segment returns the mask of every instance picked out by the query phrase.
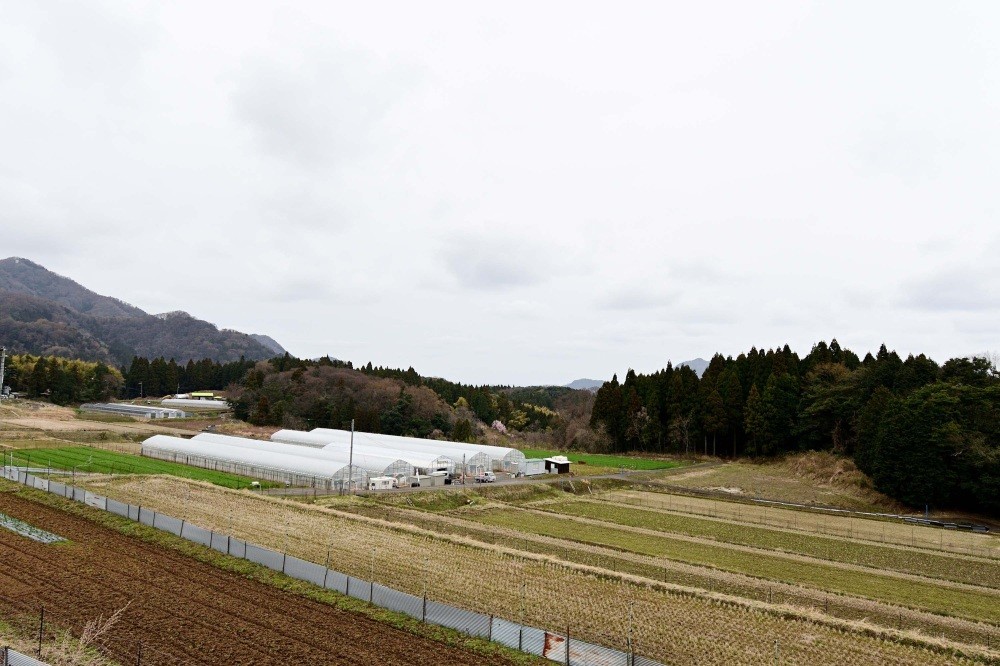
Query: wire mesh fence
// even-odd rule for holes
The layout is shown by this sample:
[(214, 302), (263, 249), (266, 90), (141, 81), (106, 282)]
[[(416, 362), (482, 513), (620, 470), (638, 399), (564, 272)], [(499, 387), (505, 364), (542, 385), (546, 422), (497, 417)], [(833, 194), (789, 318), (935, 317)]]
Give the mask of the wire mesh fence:
[[(100, 509), (282, 573), (290, 577), (330, 589), (379, 607), (402, 613), (424, 622), (445, 627), (571, 666), (628, 666), (658, 663), (637, 654), (629, 637), (609, 636), (609, 642), (626, 648), (618, 649), (576, 639), (570, 626), (563, 631), (552, 631), (484, 613), (471, 611), (428, 598), (427, 591), (420, 597), (374, 581), (376, 573), (374, 549), (369, 579), (352, 576), (325, 566), (267, 548), (142, 507), (127, 504), (63, 483), (39, 477), (17, 468), (5, 467), (3, 476), (10, 480)], [(53, 633), (46, 633), (43, 613), (49, 616), (50, 627), (57, 627), (67, 635), (82, 636), (84, 628), (61, 622), (58, 610), (33, 608), (30, 599), (17, 602), (0, 598), (0, 603), (20, 610), (26, 622), (37, 609), (41, 624), (38, 632), (40, 645), (57, 639)], [(160, 663), (169, 665), (185, 662), (172, 655), (144, 653), (141, 643), (137, 641), (129, 654), (124, 654), (120, 642), (112, 649), (101, 645), (95, 646), (120, 663)]]
[(10, 632), (23, 637), (28, 637), (33, 649), (30, 654), (7, 647), (3, 648), (3, 665), (24, 666), (47, 665), (50, 661), (60, 663), (76, 663), (95, 650), (105, 657), (103, 661), (90, 657), (86, 660), (92, 664), (112, 663), (123, 664), (157, 664), (172, 666), (190, 663), (180, 655), (154, 649), (137, 638), (126, 637), (115, 632), (115, 615), (93, 617), (87, 621), (78, 619), (79, 614), (69, 614), (69, 605), (83, 603), (67, 600), (66, 607), (39, 606), (33, 594), (16, 597), (0, 595), (0, 610)]

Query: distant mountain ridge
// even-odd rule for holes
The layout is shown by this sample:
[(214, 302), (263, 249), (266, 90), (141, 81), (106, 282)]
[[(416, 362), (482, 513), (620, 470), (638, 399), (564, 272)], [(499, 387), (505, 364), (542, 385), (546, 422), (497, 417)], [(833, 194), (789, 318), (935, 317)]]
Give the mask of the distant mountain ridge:
[(601, 387), (605, 382), (604, 380), (597, 380), (581, 378), (564, 385), (563, 387), (578, 390), (584, 390), (595, 391)]
[(709, 362), (699, 357), (695, 359), (681, 362), (677, 364), (678, 367), (683, 366), (689, 367), (697, 373), (700, 378), (709, 366)]
[[(578, 390), (586, 390), (595, 392), (603, 386), (606, 380), (597, 380), (581, 378), (564, 385), (562, 387)], [(677, 363), (675, 367), (685, 366), (693, 369), (700, 378), (709, 365), (709, 362), (699, 357), (694, 359)]]
[(97, 294), (68, 278), (59, 275), (27, 259), (15, 257), (0, 260), (0, 290), (30, 295), (55, 302), (70, 308), (80, 313), (98, 317), (141, 317), (147, 315), (144, 311), (118, 299)]
[(152, 315), (119, 299), (98, 294), (27, 259), (13, 257), (0, 260), (0, 343), (6, 346), (9, 352), (64, 356), (118, 365), (127, 364), (133, 356), (173, 358), (180, 362), (210, 358), (217, 361), (233, 361), (241, 357), (257, 360), (285, 353), (281, 345), (267, 336), (253, 336), (236, 331), (224, 330), (181, 311)]

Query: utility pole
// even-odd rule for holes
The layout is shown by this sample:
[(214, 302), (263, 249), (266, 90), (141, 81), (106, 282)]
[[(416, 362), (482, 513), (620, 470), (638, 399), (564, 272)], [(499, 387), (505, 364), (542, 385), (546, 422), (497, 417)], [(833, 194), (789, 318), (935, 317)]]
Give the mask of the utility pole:
[(140, 381), (139, 383), (140, 395), (139, 397), (141, 398), (143, 397), (143, 393), (142, 382)]
[(1, 346), (0, 347), (0, 399), (3, 399), (4, 395), (3, 390), (4, 384), (5, 368), (5, 364), (6, 348)]
[(354, 419), (352, 419), (351, 426), (351, 431), (349, 453), (349, 477), (348, 481), (350, 485), (351, 490), (351, 494), (353, 494), (353, 447), (354, 429), (355, 425)]

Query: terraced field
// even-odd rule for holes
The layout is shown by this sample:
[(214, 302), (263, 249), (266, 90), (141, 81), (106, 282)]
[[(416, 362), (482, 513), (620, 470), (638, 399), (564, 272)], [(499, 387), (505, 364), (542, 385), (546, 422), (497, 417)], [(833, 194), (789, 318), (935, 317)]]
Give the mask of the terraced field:
[(993, 588), (1000, 588), (1000, 568), (995, 561), (985, 559), (959, 558), (949, 555), (916, 551), (907, 547), (875, 545), (842, 538), (821, 536), (784, 529), (758, 527), (717, 519), (710, 519), (621, 505), (610, 501), (584, 501), (555, 503), (547, 508), (557, 513), (603, 521), (614, 524), (694, 537), (699, 537), (732, 544), (796, 554), (837, 562), (900, 572)]
[[(510, 506), (448, 508), (438, 514), (392, 506), (380, 506), (377, 501), (346, 500), (340, 511), (167, 478), (121, 479), (93, 484), (97, 491), (220, 530), (357, 575), (438, 600), (556, 630), (567, 629), (584, 639), (622, 648), (630, 636), (640, 653), (668, 663), (772, 664), (777, 643), (782, 663), (839, 664), (906, 664), (983, 663), (1000, 657), (991, 647), (999, 642), (992, 593), (987, 587), (970, 595), (966, 585), (947, 581), (925, 588), (928, 603), (990, 620), (982, 624), (849, 596), (844, 597), (844, 607), (854, 604), (860, 619), (848, 622), (809, 605), (756, 601), (760, 580), (744, 574), (719, 571), (712, 562), (675, 561), (634, 550), (596, 545), (593, 533), (636, 539), (635, 544), (667, 542), (664, 534), (621, 525), (581, 523), (582, 518)], [(914, 618), (925, 618), (952, 638), (939, 638), (891, 627), (890, 615), (912, 627)], [(814, 589), (776, 582), (767, 585), (794, 601), (796, 589), (818, 601), (830, 591), (819, 578)], [(715, 548), (720, 556), (733, 545), (676, 540), (683, 547)], [(682, 575), (691, 586), (661, 581), (649, 573)], [(546, 535), (548, 521), (570, 531), (566, 534)], [(536, 516), (536, 522), (507, 521), (509, 516)], [(730, 593), (742, 586), (752, 592), (744, 596)], [(740, 553), (743, 560), (759, 559), (756, 554)], [(825, 573), (847, 571), (828, 564)], [(812, 563), (801, 563), (801, 577)], [(785, 565), (779, 554), (767, 555)], [(962, 594), (977, 600), (962, 603)], [(890, 578), (888, 585), (907, 580)]]
[(884, 575), (873, 569), (838, 568), (817, 559), (793, 558), (756, 549), (745, 549), (625, 528), (595, 520), (585, 521), (517, 508), (499, 508), (465, 513), (463, 517), (490, 525), (502, 526), (561, 539), (577, 541), (659, 558), (665, 558), (776, 581), (808, 586), (941, 614), (1000, 624), (1000, 593), (994, 590), (962, 586), (949, 586), (930, 580), (918, 580)]
[(995, 535), (923, 527), (896, 519), (884, 520), (820, 511), (807, 511), (760, 503), (749, 503), (745, 501), (721, 501), (717, 499), (635, 490), (622, 490), (597, 494), (597, 498), (613, 503), (732, 521), (742, 525), (753, 524), (845, 538), (851, 540), (897, 545), (931, 551), (941, 551), (1000, 560), (1000, 539)]

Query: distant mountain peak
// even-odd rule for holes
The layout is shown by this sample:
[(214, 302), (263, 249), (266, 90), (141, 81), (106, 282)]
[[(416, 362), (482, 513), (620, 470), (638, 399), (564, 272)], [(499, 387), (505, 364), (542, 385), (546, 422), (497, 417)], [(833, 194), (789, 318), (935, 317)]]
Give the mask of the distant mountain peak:
[(277, 355), (283, 355), (288, 352), (286, 349), (270, 336), (262, 334), (251, 334), (249, 336), (265, 347), (273, 351)]
[(597, 380), (582, 378), (573, 381), (563, 387), (578, 390), (584, 390), (595, 391), (605, 384), (604, 380)]
[(284, 351), (276, 341), (265, 336), (253, 336), (237, 331), (220, 331), (216, 325), (196, 318), (181, 310), (151, 315), (116, 298), (98, 294), (23, 257), (11, 257), (0, 260), (0, 334), (11, 352), (73, 357), (116, 364), (127, 363), (132, 356), (151, 358), (162, 356), (179, 360), (209, 358), (219, 361), (230, 361), (238, 358), (263, 359), (275, 356), (275, 347)]
[(709, 366), (709, 362), (699, 357), (698, 358), (691, 360), (681, 362), (677, 364), (677, 367), (684, 366), (688, 367), (695, 371), (700, 378)]
[(81, 313), (97, 317), (138, 317), (147, 316), (145, 312), (119, 299), (98, 294), (88, 289), (71, 279), (58, 274), (30, 260), (20, 257), (10, 257), (0, 261), (0, 289), (53, 301)]
[(158, 319), (169, 319), (172, 317), (191, 317), (188, 313), (183, 310), (172, 310), (169, 312), (161, 312), (158, 314), (152, 315)]

